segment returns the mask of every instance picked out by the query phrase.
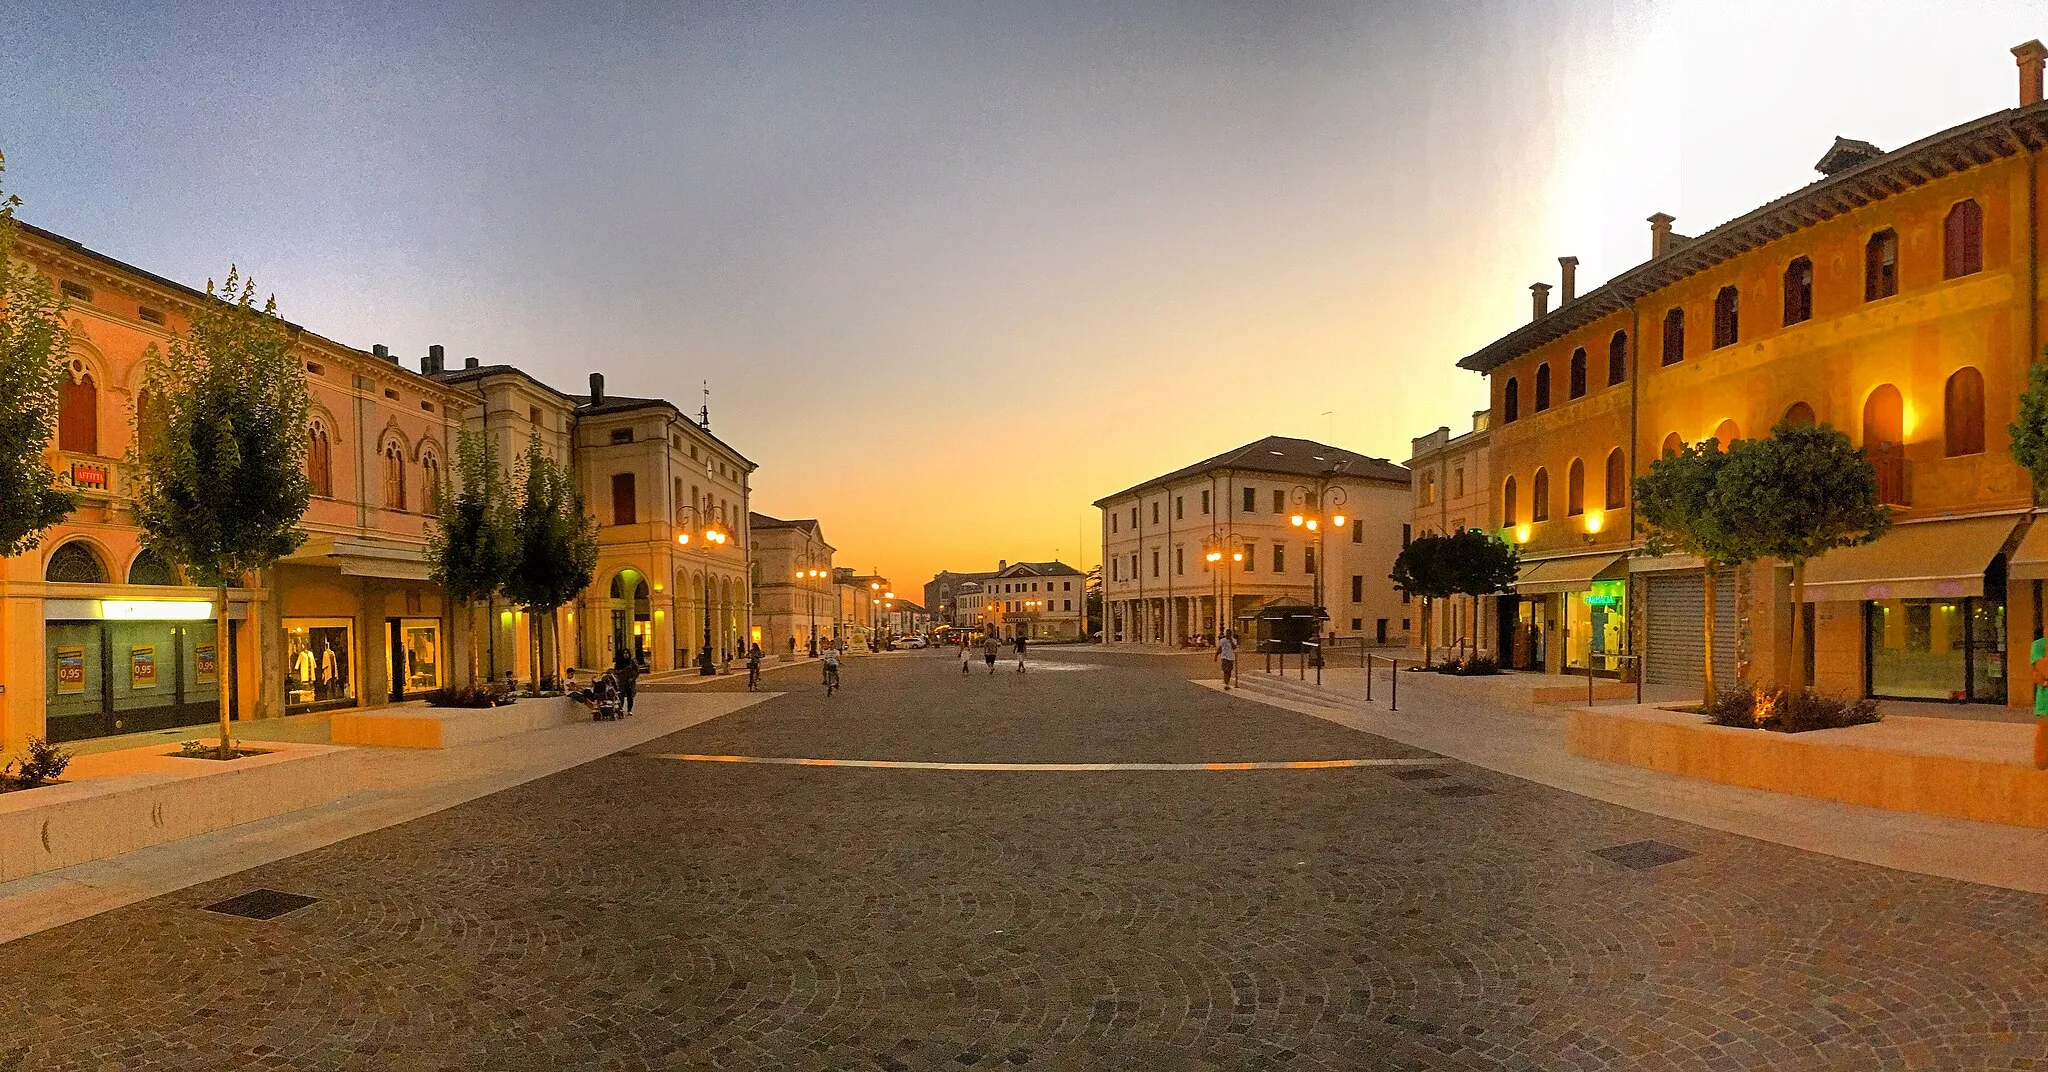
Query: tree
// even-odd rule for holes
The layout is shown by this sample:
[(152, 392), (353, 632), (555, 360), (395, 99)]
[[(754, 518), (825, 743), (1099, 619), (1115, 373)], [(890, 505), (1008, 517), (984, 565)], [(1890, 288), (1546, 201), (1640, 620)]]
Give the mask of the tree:
[(1650, 555), (1687, 554), (1700, 558), (1704, 564), (1703, 697), (1706, 704), (1713, 703), (1717, 688), (1714, 672), (1715, 628), (1718, 572), (1752, 560), (1731, 534), (1725, 518), (1716, 512), (1716, 488), (1730, 457), (1715, 438), (1652, 462), (1647, 475), (1636, 478), (1633, 490), (1639, 522), (1649, 531), (1646, 549)]
[(1389, 577), (1398, 589), (1423, 600), (1422, 624), (1425, 644), (1425, 665), (1433, 661), (1432, 610), (1435, 599), (1447, 597), (1458, 591), (1453, 563), (1450, 537), (1427, 534), (1413, 538), (1397, 557)]
[[(592, 583), (598, 553), (596, 520), (586, 512), (584, 501), (569, 471), (546, 454), (537, 435), (531, 438), (519, 468), (520, 493), (515, 522), (516, 551), (505, 589), (508, 595), (527, 607), (533, 621), (552, 623), (555, 611)], [(538, 690), (540, 664), (547, 654), (539, 627), (534, 630), (534, 684)]]
[(477, 672), (471, 605), (494, 597), (510, 580), (518, 551), (515, 502), (489, 434), (464, 430), (458, 433), (453, 480), (433, 490), (438, 502), (438, 518), (430, 528), (428, 554), (433, 578), (460, 608), (457, 633), (467, 650), (467, 680), (473, 683)]
[[(2048, 486), (2048, 361), (2037, 361), (2029, 367), (2027, 389), (2019, 396), (2017, 416), (2007, 429), (2011, 438), (2010, 451), (2015, 461), (2028, 470), (2031, 476), (2035, 503), (2040, 503)], [(2044, 348), (2043, 356), (2048, 358), (2048, 348)]]
[(1715, 483), (1708, 506), (1743, 561), (1769, 557), (1792, 564), (1793, 683), (1798, 690), (1807, 687), (1804, 660), (1804, 582), (1806, 563), (1832, 549), (1875, 541), (1890, 527), (1890, 510), (1880, 502), (1876, 471), (1863, 451), (1852, 446), (1846, 435), (1826, 425), (1796, 425), (1781, 421), (1768, 439), (1737, 441)]
[(1468, 529), (1446, 536), (1445, 554), (1451, 586), (1455, 592), (1469, 597), (1474, 627), (1470, 632), (1475, 653), (1477, 640), (1478, 598), (1508, 590), (1518, 578), (1518, 556), (1513, 546), (1496, 536), (1474, 529)]
[[(63, 363), (70, 350), (62, 297), (53, 291), (48, 279), (28, 265), (15, 263), (11, 256), (16, 233), (14, 210), (21, 202), (0, 188), (0, 558), (18, 555), (37, 547), (46, 528), (62, 520), (75, 505), (74, 497), (53, 488), (54, 476), (44, 454), (55, 431)], [(0, 172), (4, 172), (4, 156), (0, 156)]]
[[(277, 315), (274, 295), (259, 310), (254, 303), (255, 285), (232, 268), (218, 296), (209, 280), (206, 297), (194, 311), (189, 331), (171, 341), (167, 355), (152, 347), (144, 354), (151, 435), (138, 437), (138, 519), (146, 545), (185, 568), (198, 583), (218, 589), (216, 650), (225, 651), (228, 632), (228, 589), (297, 548), (305, 537), (298, 527), (312, 491), (303, 463), (307, 444), (308, 403), (303, 370), (293, 350), (290, 329)], [(220, 688), (221, 755), (231, 758), (229, 689)]]

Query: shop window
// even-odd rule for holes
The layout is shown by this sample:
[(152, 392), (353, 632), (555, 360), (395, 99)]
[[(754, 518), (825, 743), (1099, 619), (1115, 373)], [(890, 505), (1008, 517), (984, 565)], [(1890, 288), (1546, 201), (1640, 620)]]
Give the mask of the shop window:
[(284, 622), (286, 654), (285, 702), (287, 711), (297, 711), (324, 706), (347, 706), (354, 702), (352, 667), (352, 621), (348, 619), (301, 619), (285, 618)]
[(1617, 447), (1610, 451), (1606, 459), (1605, 472), (1605, 490), (1604, 507), (1609, 510), (1621, 509), (1626, 505), (1628, 488), (1627, 459), (1622, 449)]
[(1667, 312), (1663, 324), (1662, 353), (1662, 364), (1667, 366), (1679, 363), (1684, 358), (1684, 314), (1682, 308), (1673, 308)]
[(1785, 271), (1783, 281), (1783, 325), (1789, 326), (1809, 320), (1812, 316), (1812, 297), (1813, 271), (1811, 259), (1804, 257), (1799, 257), (1790, 262)]
[(309, 426), (306, 462), (307, 472), (313, 496), (332, 497), (331, 446), (328, 433), (322, 421), (316, 418)]
[(1549, 365), (1545, 363), (1539, 365), (1535, 375), (1534, 388), (1533, 411), (1539, 413), (1547, 410), (1551, 402), (1551, 378)]
[(108, 571), (90, 545), (82, 541), (75, 540), (64, 544), (53, 551), (46, 564), (45, 581), (55, 583), (72, 583), (103, 584), (109, 581)]
[(1503, 423), (1511, 423), (1517, 420), (1519, 415), (1519, 387), (1517, 378), (1510, 377), (1506, 382), (1503, 388), (1502, 419)]
[(396, 440), (386, 442), (383, 454), (384, 505), (387, 509), (406, 511), (408, 502), (404, 449)]
[(1517, 522), (1517, 488), (1515, 478), (1511, 476), (1504, 480), (1501, 499), (1502, 507), (1502, 527), (1513, 527)]
[(1568, 469), (1567, 490), (1567, 516), (1578, 516), (1584, 513), (1584, 492), (1585, 474), (1582, 460), (1574, 458)]
[(1974, 598), (1956, 599), (1891, 599), (1866, 603), (1866, 647), (1871, 694), (1876, 697), (1994, 703), (2004, 703), (2008, 692), (2005, 674), (2006, 608), (2001, 600)]
[(1735, 286), (1726, 286), (1717, 293), (1714, 305), (1714, 349), (1734, 345), (1739, 339), (1739, 293)]
[(1816, 424), (1816, 416), (1811, 406), (1803, 401), (1797, 401), (1788, 408), (1782, 418), (1782, 423), (1794, 427), (1807, 427)]
[(59, 409), (58, 432), (59, 448), (64, 451), (94, 455), (98, 453), (97, 433), (98, 427), (97, 392), (94, 379), (81, 361), (73, 360), (59, 387)]
[(1611, 337), (1608, 352), (1608, 365), (1607, 382), (1609, 386), (1619, 385), (1627, 379), (1627, 362), (1628, 339), (1625, 331), (1618, 331)]
[(1950, 376), (1945, 385), (1944, 410), (1945, 455), (1955, 457), (1982, 453), (1985, 448), (1984, 415), (1984, 387), (1982, 375), (1974, 367), (1964, 367)]
[(635, 480), (635, 473), (614, 473), (611, 478), (611, 489), (613, 525), (631, 525), (637, 523), (637, 510)]
[(1944, 278), (1952, 279), (1982, 271), (1982, 212), (1975, 200), (1965, 200), (1952, 207), (1945, 221), (1944, 230)]
[(1660, 454), (1664, 457), (1674, 457), (1682, 453), (1685, 445), (1682, 439), (1676, 432), (1668, 433), (1662, 444)]
[(175, 570), (170, 563), (154, 550), (145, 548), (131, 561), (126, 582), (132, 585), (174, 585), (178, 583)]
[(1531, 520), (1535, 522), (1549, 521), (1550, 511), (1549, 479), (1547, 469), (1539, 467), (1536, 471), (1532, 483), (1532, 503)]
[(1583, 347), (1574, 350), (1570, 360), (1568, 372), (1568, 399), (1575, 399), (1585, 396), (1587, 389), (1587, 353)]
[(1872, 301), (1895, 295), (1898, 289), (1897, 266), (1897, 234), (1888, 229), (1872, 235), (1866, 245), (1866, 261), (1865, 302)]

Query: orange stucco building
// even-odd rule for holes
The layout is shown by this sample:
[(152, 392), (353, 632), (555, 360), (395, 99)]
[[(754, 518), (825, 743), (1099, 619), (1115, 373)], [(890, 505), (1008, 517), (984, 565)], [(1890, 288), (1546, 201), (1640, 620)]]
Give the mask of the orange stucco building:
[[(1572, 259), (1563, 257), (1562, 304), (1550, 310), (1546, 283), (1532, 287), (1532, 321), (1458, 362), (1491, 381), (1491, 520), (1523, 553), (1522, 581), (1499, 609), (1503, 653), (1518, 666), (1642, 675), (1653, 683), (1698, 684), (1705, 589), (1699, 562), (1642, 555), (1628, 484), (1676, 443), (1765, 436), (1779, 420), (1826, 422), (1869, 452), (1896, 527), (1874, 545), (1831, 552), (1808, 565), (1809, 659), (1817, 686), (1846, 694), (2020, 705), (2032, 697), (2005, 682), (2024, 673), (2028, 641), (2041, 633), (2041, 578), (2048, 577), (2048, 526), (2036, 525), (2028, 475), (2011, 460), (2006, 429), (2042, 344), (2040, 219), (2048, 112), (2040, 97), (2044, 48), (2033, 41), (2018, 48), (2021, 103), (1891, 151), (1840, 138), (1817, 165), (1820, 180), (1695, 238), (1674, 233), (1670, 216), (1651, 216), (1650, 259), (1585, 294), (1575, 293)], [(1768, 561), (1726, 576), (1717, 600), (1716, 672), (1767, 682), (1785, 680), (1793, 664), (1789, 567)]]

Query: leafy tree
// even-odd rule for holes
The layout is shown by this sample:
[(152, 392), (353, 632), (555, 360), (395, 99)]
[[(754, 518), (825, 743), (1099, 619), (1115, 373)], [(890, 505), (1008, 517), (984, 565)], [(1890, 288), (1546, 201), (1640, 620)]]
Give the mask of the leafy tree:
[[(11, 258), (16, 234), (14, 211), (20, 200), (0, 188), (0, 557), (17, 556), (39, 545), (44, 530), (63, 519), (76, 503), (72, 496), (54, 489), (54, 475), (43, 457), (56, 427), (62, 364), (70, 349), (63, 301), (40, 272)], [(4, 156), (0, 156), (0, 172), (4, 172)]]
[(1687, 554), (1700, 558), (1705, 566), (1703, 628), (1704, 674), (1703, 685), (1704, 703), (1713, 704), (1718, 686), (1714, 676), (1715, 624), (1718, 573), (1756, 557), (1735, 539), (1725, 518), (1716, 511), (1716, 489), (1730, 457), (1713, 438), (1652, 462), (1648, 473), (1636, 479), (1633, 488), (1638, 520), (1648, 531), (1646, 549), (1650, 555)]
[[(173, 338), (166, 355), (151, 347), (145, 354), (152, 435), (140, 437), (137, 518), (147, 546), (184, 566), (198, 583), (218, 589), (216, 646), (226, 650), (228, 588), (297, 548), (305, 537), (298, 527), (312, 489), (304, 468), (308, 404), (303, 370), (293, 352), (290, 329), (277, 315), (274, 295), (259, 309), (254, 303), (255, 285), (232, 268), (218, 296), (211, 280), (186, 334)], [(219, 691), (222, 758), (231, 757), (229, 689)]]
[(433, 578), (463, 611), (458, 617), (458, 634), (467, 654), (468, 683), (473, 683), (477, 672), (471, 605), (494, 597), (510, 579), (518, 553), (516, 505), (490, 435), (466, 430), (458, 432), (453, 481), (433, 490), (438, 502), (438, 517), (429, 532), (428, 556)]
[(1496, 536), (1474, 529), (1468, 529), (1444, 537), (1448, 541), (1444, 549), (1453, 592), (1468, 596), (1474, 626), (1470, 634), (1475, 650), (1477, 638), (1478, 598), (1508, 590), (1518, 578), (1518, 555), (1513, 546)]
[[(2027, 389), (2019, 396), (2017, 416), (2007, 429), (2011, 438), (2010, 451), (2015, 461), (2031, 474), (2035, 503), (2042, 501), (2044, 491), (2048, 491), (2048, 360), (2034, 362), (2029, 368)], [(2048, 359), (2048, 348), (2044, 348), (2043, 356)]]
[(1863, 451), (1852, 446), (1846, 435), (1826, 425), (1795, 425), (1781, 421), (1768, 439), (1737, 441), (1710, 493), (1708, 511), (1725, 529), (1735, 554), (1743, 561), (1769, 557), (1792, 564), (1793, 638), (1793, 681), (1797, 689), (1805, 689), (1803, 593), (1806, 563), (1832, 549), (1874, 541), (1890, 527), (1890, 510), (1880, 502), (1876, 471)]
[(1412, 539), (1397, 557), (1389, 577), (1398, 589), (1422, 600), (1422, 619), (1425, 644), (1425, 665), (1433, 661), (1432, 613), (1435, 600), (1453, 595), (1458, 589), (1450, 537), (1426, 534)]
[(507, 594), (527, 607), (533, 620), (549, 624), (534, 630), (534, 685), (539, 686), (539, 668), (547, 650), (541, 638), (542, 627), (551, 630), (555, 611), (588, 586), (593, 579), (598, 552), (596, 519), (588, 514), (570, 471), (547, 456), (537, 435), (531, 438), (519, 468), (520, 495), (515, 522), (516, 551), (505, 589)]

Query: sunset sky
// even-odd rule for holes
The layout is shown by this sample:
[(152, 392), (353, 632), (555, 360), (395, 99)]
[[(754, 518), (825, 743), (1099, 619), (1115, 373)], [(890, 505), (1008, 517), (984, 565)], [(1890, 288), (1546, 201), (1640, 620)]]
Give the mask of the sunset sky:
[(757, 462), (755, 508), (782, 517), (819, 517), (842, 565), (880, 569), (909, 591), (940, 568), (990, 569), (997, 558), (1097, 563), (1096, 497), (1267, 433), (1308, 437), (1401, 462), (1414, 435), (1468, 424), (1484, 384), (1452, 363), (1528, 317), (1528, 283), (1556, 280), (1558, 255), (1578, 255), (1582, 291), (1647, 257), (1652, 211), (1694, 235), (1817, 177), (1810, 168), (1838, 133), (1891, 148), (2016, 102), (2013, 44), (2048, 35), (2048, 8), (2036, 2), (1385, 3), (469, 4), (60, 4), (29, 0), (0, 7), (0, 146), (25, 219), (195, 286), (235, 262), (278, 295), (285, 316), (344, 343), (514, 363), (567, 390), (601, 370), (615, 393), (666, 396), (693, 412), (708, 378), (714, 431)]

